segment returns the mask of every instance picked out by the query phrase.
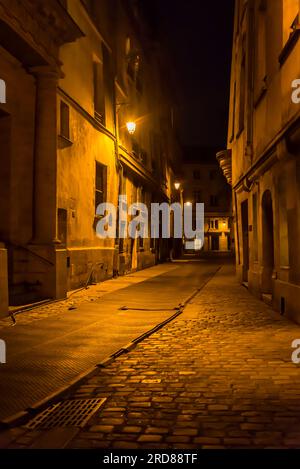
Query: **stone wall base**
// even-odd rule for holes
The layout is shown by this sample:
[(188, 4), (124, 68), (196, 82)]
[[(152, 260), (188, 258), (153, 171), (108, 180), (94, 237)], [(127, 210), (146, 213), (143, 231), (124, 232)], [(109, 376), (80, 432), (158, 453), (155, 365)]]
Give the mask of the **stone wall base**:
[(300, 286), (279, 280), (275, 280), (274, 284), (273, 305), (276, 310), (280, 312), (287, 317), (300, 325)]

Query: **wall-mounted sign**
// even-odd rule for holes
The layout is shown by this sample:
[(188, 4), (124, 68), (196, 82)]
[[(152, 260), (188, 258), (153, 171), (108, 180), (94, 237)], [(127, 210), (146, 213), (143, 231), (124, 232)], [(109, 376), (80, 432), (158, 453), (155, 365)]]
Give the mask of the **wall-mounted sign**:
[(0, 79), (0, 102), (1, 104), (5, 104), (6, 102), (6, 84), (4, 80), (2, 79)]

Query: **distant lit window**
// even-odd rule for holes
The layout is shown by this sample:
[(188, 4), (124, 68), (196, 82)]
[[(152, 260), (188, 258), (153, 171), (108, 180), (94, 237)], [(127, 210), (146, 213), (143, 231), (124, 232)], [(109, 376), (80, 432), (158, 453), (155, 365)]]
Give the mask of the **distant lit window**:
[(69, 107), (65, 102), (61, 101), (60, 106), (60, 136), (61, 136), (69, 140), (70, 138), (70, 112)]

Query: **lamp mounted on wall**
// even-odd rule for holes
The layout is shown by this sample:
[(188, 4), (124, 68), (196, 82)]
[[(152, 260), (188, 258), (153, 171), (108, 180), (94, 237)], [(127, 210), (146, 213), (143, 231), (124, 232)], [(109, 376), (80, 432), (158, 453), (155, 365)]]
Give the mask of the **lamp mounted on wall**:
[[(136, 129), (136, 122), (132, 120), (129, 120), (131, 121), (126, 122), (126, 127), (129, 134), (132, 135), (135, 133)], [(128, 102), (119, 102), (121, 103), (116, 103), (116, 110), (117, 114), (119, 113), (120, 109), (124, 106), (130, 106), (130, 103)]]
[(136, 129), (136, 123), (134, 121), (130, 121), (126, 123), (126, 127), (128, 131), (129, 134), (132, 135), (135, 133)]

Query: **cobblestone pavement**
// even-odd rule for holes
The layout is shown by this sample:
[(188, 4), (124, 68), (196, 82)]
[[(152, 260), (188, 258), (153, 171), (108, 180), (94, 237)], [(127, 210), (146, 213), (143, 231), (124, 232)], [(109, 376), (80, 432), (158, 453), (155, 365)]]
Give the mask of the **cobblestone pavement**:
[[(300, 448), (300, 367), (291, 362), (291, 342), (300, 337), (300, 327), (279, 316), (263, 303), (251, 296), (245, 288), (237, 285), (231, 267), (225, 266), (219, 272), (195, 298), (180, 317), (141, 343), (131, 352), (118, 358), (112, 363), (84, 382), (70, 394), (72, 398), (107, 397), (105, 405), (65, 446), (73, 448), (153, 448), (158, 449), (173, 448), (184, 449), (213, 448)], [(2, 434), (2, 444), (11, 448), (35, 447), (51, 446), (51, 437), (43, 432), (27, 431), (21, 427)]]

